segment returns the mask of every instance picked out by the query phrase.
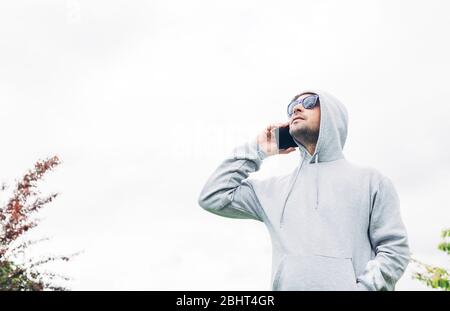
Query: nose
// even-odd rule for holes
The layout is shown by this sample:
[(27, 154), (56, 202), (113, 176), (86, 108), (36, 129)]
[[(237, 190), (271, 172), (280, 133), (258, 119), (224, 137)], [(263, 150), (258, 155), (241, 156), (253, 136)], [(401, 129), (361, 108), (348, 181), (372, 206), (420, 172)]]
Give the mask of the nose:
[(294, 106), (293, 111), (294, 115), (298, 109), (300, 112), (303, 112), (304, 109), (303, 104), (299, 103), (301, 104), (296, 104), (298, 105)]

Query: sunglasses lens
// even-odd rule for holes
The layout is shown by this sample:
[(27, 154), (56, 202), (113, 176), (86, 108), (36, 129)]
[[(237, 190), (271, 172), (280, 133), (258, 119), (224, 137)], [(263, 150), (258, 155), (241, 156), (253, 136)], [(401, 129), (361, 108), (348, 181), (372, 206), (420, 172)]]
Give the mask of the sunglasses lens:
[(309, 96), (304, 99), (303, 104), (306, 109), (310, 109), (314, 107), (316, 103), (317, 99), (317, 97), (315, 96)]
[(293, 110), (295, 105), (298, 104), (297, 102), (293, 101), (288, 105), (288, 114), (289, 118), (293, 113)]

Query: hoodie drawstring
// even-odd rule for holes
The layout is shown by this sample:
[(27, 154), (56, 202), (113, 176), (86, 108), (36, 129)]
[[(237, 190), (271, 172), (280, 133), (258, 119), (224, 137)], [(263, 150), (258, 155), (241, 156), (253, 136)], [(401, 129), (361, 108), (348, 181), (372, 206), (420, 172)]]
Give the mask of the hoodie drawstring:
[[(305, 156), (306, 155), (302, 154), (302, 161), (300, 165), (299, 166), (294, 179), (290, 186), (290, 188), (283, 205), (283, 207), (280, 220), (280, 229), (282, 226), (284, 218), (284, 214), (286, 207), (287, 202), (290, 195), (296, 182), (298, 176), (303, 165)], [(315, 209), (318, 209), (319, 201), (319, 174), (318, 157), (318, 153), (316, 153), (315, 159), (316, 169), (315, 167), (316, 174), (315, 172), (316, 178), (315, 177), (316, 190), (316, 200)]]
[(287, 201), (292, 191), (295, 184), (300, 171), (303, 165), (305, 156), (302, 153), (302, 160), (300, 165), (299, 166), (294, 179), (290, 186), (290, 188), (283, 205), (283, 207), (280, 220), (280, 228), (281, 228), (284, 218), (284, 214), (286, 206)]
[(317, 152), (315, 160), (316, 166), (316, 202), (315, 209), (318, 209), (319, 201), (319, 173), (318, 158), (318, 154)]

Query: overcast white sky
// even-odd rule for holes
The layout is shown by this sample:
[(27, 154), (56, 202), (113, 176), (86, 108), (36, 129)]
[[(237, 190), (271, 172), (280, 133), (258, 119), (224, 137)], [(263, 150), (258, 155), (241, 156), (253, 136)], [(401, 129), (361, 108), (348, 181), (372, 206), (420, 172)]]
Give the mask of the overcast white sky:
[[(269, 123), (284, 121), (287, 102), (304, 88), (314, 87), (326, 90), (338, 97), (349, 109), (349, 134), (344, 153), (354, 163), (375, 167), (393, 180), (400, 195), (402, 213), (415, 257), (433, 264), (450, 265), (447, 256), (437, 250), (440, 230), (450, 225), (450, 148), (447, 140), (450, 130), (449, 85), (450, 59), (448, 1), (264, 1), (260, 0), (192, 1), (59, 0), (49, 1), (10, 0), (0, 2), (0, 130), (3, 134), (0, 180), (11, 183), (38, 159), (58, 154), (64, 163), (47, 177), (41, 189), (60, 192), (60, 197), (43, 212), (44, 220), (31, 236), (51, 235), (52, 240), (41, 245), (39, 250), (56, 254), (85, 251), (71, 262), (49, 267), (75, 278), (69, 285), (75, 290), (270, 290), (271, 247), (268, 233), (262, 223), (218, 217), (203, 210), (197, 205), (197, 197), (206, 179), (235, 146), (253, 138)], [(290, 172), (298, 163), (299, 153), (269, 157), (254, 176), (258, 178)], [(396, 287), (400, 290), (419, 290), (427, 288), (411, 278), (411, 265)]]

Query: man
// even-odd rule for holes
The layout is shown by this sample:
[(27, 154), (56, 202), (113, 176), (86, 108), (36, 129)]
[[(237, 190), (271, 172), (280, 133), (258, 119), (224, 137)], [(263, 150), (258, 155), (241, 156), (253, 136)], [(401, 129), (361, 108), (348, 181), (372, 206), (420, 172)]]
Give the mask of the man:
[[(342, 152), (346, 140), (348, 119), (346, 108), (332, 94), (319, 90), (307, 90), (294, 98), (288, 107), (289, 122), (269, 126), (252, 141), (237, 147), (232, 155), (226, 158), (207, 181), (199, 196), (199, 205), (208, 211), (225, 217), (254, 219), (263, 222), (269, 230), (272, 242), (272, 290), (394, 290), (396, 283), (405, 270), (410, 258), (407, 235), (400, 213), (398, 196), (391, 180), (372, 168), (362, 167), (351, 164), (344, 156)], [(292, 153), (296, 148), (278, 150), (274, 131), (276, 127), (289, 125), (291, 135), (298, 146), (301, 158), (299, 165), (291, 174), (279, 177), (272, 177), (262, 181), (248, 178), (249, 174), (259, 169), (263, 160), (270, 155)]]

